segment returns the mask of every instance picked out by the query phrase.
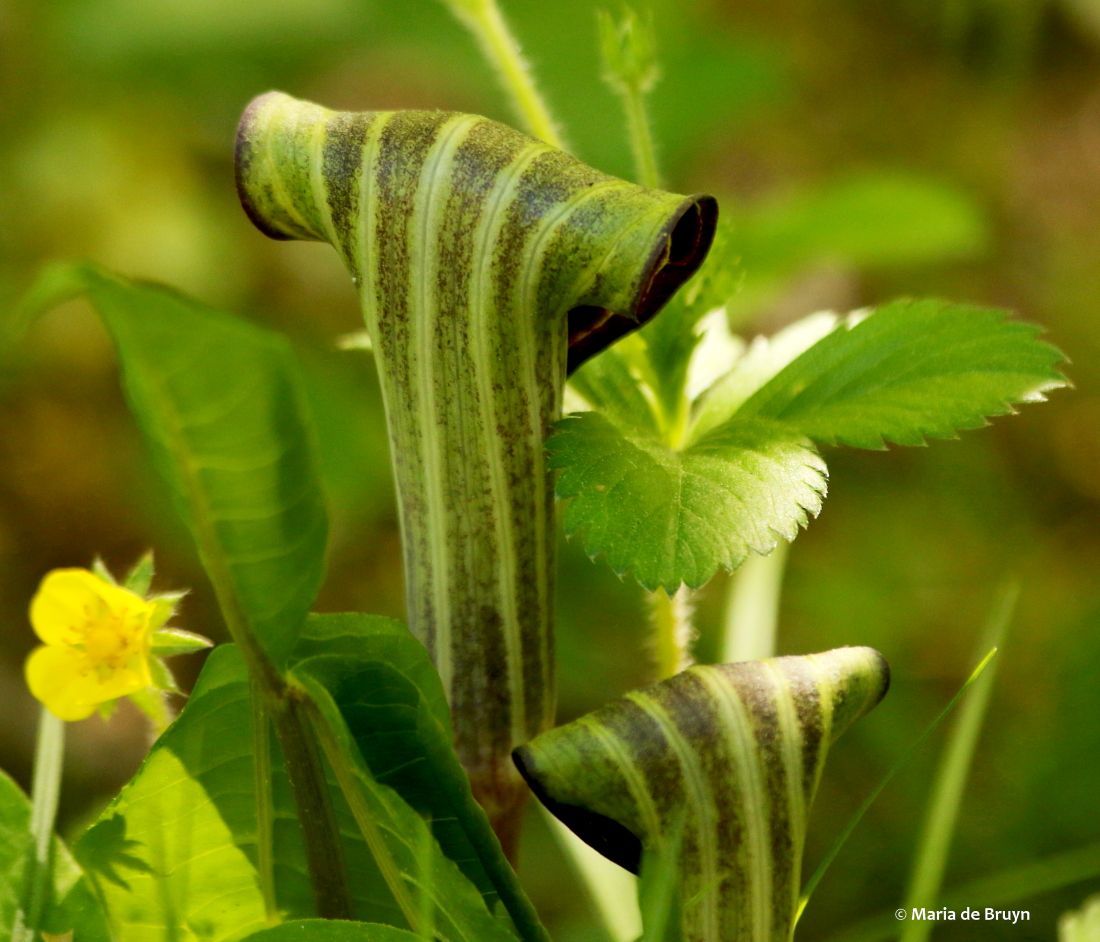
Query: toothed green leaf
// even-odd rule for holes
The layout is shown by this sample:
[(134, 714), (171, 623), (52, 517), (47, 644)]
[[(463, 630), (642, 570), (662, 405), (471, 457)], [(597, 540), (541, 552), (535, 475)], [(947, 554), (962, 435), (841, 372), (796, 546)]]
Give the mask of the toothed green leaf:
[(788, 365), (742, 405), (737, 416), (779, 420), (818, 442), (881, 449), (886, 441), (909, 445), (923, 444), (926, 437), (953, 438), (956, 431), (986, 425), (986, 417), (1011, 413), (1013, 403), (1042, 400), (1044, 391), (1065, 385), (1065, 377), (1054, 367), (1064, 359), (1057, 349), (1036, 339), (1039, 327), (1007, 319), (1004, 312), (934, 300), (890, 302), (854, 325), (843, 324)]
[(552, 467), (560, 470), (556, 496), (573, 499), (564, 516), (568, 534), (583, 532), (583, 543), (590, 556), (604, 554), (617, 573), (631, 572), (647, 590), (662, 586), (671, 593), (682, 583), (699, 587), (720, 567), (736, 568), (750, 551), (769, 553), (779, 535), (790, 540), (809, 515), (818, 512), (826, 484), (825, 465), (807, 439), (775, 422), (737, 419), (717, 428), (684, 451), (675, 451), (655, 437), (627, 433), (597, 413), (583, 413), (563, 419), (549, 445)]

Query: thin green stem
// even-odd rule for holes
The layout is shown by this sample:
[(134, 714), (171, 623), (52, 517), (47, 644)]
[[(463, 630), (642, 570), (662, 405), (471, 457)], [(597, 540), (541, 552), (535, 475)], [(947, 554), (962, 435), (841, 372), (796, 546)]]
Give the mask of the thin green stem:
[(653, 138), (643, 93), (637, 86), (631, 86), (623, 89), (621, 96), (627, 120), (628, 132), (634, 161), (636, 182), (645, 187), (653, 189), (660, 188), (661, 184)]
[(253, 713), (254, 767), (258, 868), (260, 886), (264, 901), (265, 915), (268, 925), (274, 925), (279, 922), (274, 877), (274, 803), (272, 787), (271, 722), (263, 691), (259, 683), (253, 678), (251, 685), (251, 698)]
[(51, 848), (58, 805), (63, 764), (65, 731), (64, 722), (43, 706), (41, 706), (32, 783), (30, 828), (33, 841), (34, 856), (29, 867), (26, 894), (22, 910), (17, 914), (13, 942), (31, 942), (39, 932), (48, 897), (51, 867)]
[(830, 865), (867, 811), (895, 775), (925, 740), (938, 726), (981, 675), (998, 651), (993, 647), (981, 661), (955, 695), (922, 733), (897, 759), (856, 811), (808, 881), (800, 898), (795, 919), (796, 925), (813, 893)]
[(663, 587), (657, 589), (646, 596), (654, 631), (654, 649), (658, 679), (666, 679), (693, 665), (692, 648), (696, 635), (693, 624), (694, 592), (686, 586), (682, 586), (670, 597)]
[(564, 149), (564, 142), (536, 85), (529, 66), (522, 56), (518, 43), (507, 25), (495, 0), (476, 0), (472, 2), (455, 2), (451, 1), (452, 9), (476, 36), (487, 59), (496, 71), (501, 84), (512, 99), (515, 108), (529, 133), (548, 144)]
[(363, 838), (385, 882), (407, 922), (416, 934), (422, 935), (424, 928), (420, 922), (422, 907), (413, 899), (381, 831), (379, 825), (356, 780), (355, 770), (337, 735), (329, 725), (323, 712), (312, 699), (308, 691), (302, 691), (298, 694), (303, 712), (308, 715), (310, 724), (333, 770), (336, 779)]
[[(975, 683), (945, 746), (928, 806), (905, 903), (905, 909), (934, 908), (940, 893), (951, 844), (974, 753), (982, 727), (996, 673), (995, 668), (988, 671)], [(1018, 583), (1008, 583), (1000, 591), (980, 641), (980, 649), (1001, 646), (1020, 592)], [(913, 920), (906, 923), (901, 935), (902, 942), (927, 942), (934, 924), (923, 920)]]
[(328, 919), (353, 919), (353, 904), (341, 847), (338, 824), (313, 727), (300, 704), (289, 695), (272, 712), (272, 719), (282, 750), (285, 766), (292, 786), (304, 840), (306, 857), (318, 916)]
[(720, 662), (729, 663), (774, 657), (776, 652), (776, 633), (781, 590), (790, 543), (780, 539), (769, 556), (749, 556), (730, 581), (725, 621), (725, 631)]

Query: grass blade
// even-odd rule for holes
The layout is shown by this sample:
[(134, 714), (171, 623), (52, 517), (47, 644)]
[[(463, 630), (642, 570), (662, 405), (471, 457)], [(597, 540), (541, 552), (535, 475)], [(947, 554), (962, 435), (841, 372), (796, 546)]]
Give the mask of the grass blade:
[(856, 811), (808, 881), (800, 899), (795, 919), (796, 924), (814, 891), (820, 882), (828, 868), (866, 812), (900, 769), (950, 712), (970, 687), (978, 679), (998, 651), (994, 647), (984, 657), (955, 695), (914, 742), (898, 758)]
[[(985, 716), (995, 676), (995, 669), (986, 672), (976, 683), (962, 710), (944, 750), (929, 803), (905, 903), (905, 909), (934, 908), (939, 895), (962, 798), (968, 778), (974, 752)], [(1000, 591), (984, 631), (979, 650), (1001, 645), (1014, 611), (1019, 594), (1019, 583), (1009, 582)], [(934, 923), (923, 920), (907, 921), (901, 936), (902, 942), (925, 942), (930, 936)]]
[[(941, 906), (958, 910), (964, 906), (980, 907), (1001, 905), (1025, 900), (1080, 882), (1100, 877), (1100, 842), (1050, 856), (965, 883), (946, 892), (940, 899)], [(903, 928), (890, 910), (876, 915), (846, 927), (828, 937), (824, 942), (884, 942), (897, 936)]]

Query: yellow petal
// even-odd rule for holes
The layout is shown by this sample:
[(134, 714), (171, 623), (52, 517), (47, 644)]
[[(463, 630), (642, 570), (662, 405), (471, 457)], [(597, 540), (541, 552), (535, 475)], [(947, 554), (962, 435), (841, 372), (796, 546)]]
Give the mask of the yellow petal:
[(31, 623), (38, 637), (47, 644), (75, 644), (82, 640), (75, 632), (91, 619), (112, 615), (118, 615), (125, 611), (133, 613), (151, 611), (152, 606), (139, 596), (120, 587), (111, 585), (86, 569), (73, 568), (54, 570), (46, 575), (31, 603), (30, 614)]
[(89, 664), (89, 659), (73, 649), (62, 646), (42, 646), (32, 652), (25, 665), (26, 681), (33, 695), (42, 702), (59, 718), (70, 722), (90, 716), (101, 703), (135, 692), (149, 685), (151, 681), (145, 657), (134, 657), (125, 666), (109, 671), (98, 671)]

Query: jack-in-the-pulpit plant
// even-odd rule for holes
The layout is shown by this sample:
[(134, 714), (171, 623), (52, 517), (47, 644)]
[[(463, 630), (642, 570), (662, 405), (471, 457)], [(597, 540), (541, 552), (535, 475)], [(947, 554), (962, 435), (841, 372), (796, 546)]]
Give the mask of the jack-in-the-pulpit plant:
[[(608, 858), (641, 874), (646, 942), (789, 942), (807, 894), (799, 883), (809, 810), (830, 744), (886, 694), (889, 669), (871, 648), (691, 667), (690, 591), (796, 533), (822, 505), (827, 473), (819, 444), (875, 448), (955, 435), (1063, 383), (1058, 352), (1001, 312), (934, 301), (902, 301), (846, 316), (821, 312), (748, 346), (732, 336), (726, 306), (737, 285), (735, 233), (716, 233), (716, 201), (660, 191), (643, 98), (658, 76), (649, 21), (601, 22), (609, 80), (626, 104), (641, 184), (611, 178), (568, 155), (492, 0), (452, 0), (511, 88), (533, 138), (480, 116), (438, 111), (335, 112), (273, 91), (248, 106), (237, 137), (237, 184), (246, 213), (267, 236), (331, 242), (356, 283), (384, 397), (401, 523), (409, 626), (376, 615), (309, 615), (324, 577), (327, 514), (309, 409), (293, 351), (282, 337), (162, 288), (82, 263), (48, 268), (24, 304), (25, 319), (76, 294), (91, 300), (117, 346), (126, 398), (195, 543), (233, 641), (213, 650), (186, 706), (153, 746), (141, 769), (69, 851), (51, 837), (62, 736), (29, 801), (0, 776), (0, 824), (20, 839), (0, 852), (0, 872), (23, 873), (9, 898), (0, 893), (0, 930), (23, 940), (73, 932), (72, 942), (426, 942), (549, 942), (510, 865), (528, 785), (555, 815)], [(566, 530), (621, 574), (634, 577), (674, 625), (659, 682), (554, 730), (554, 494), (567, 501)], [(45, 648), (31, 658), (31, 687), (69, 719), (89, 715), (99, 694), (126, 693), (156, 667), (155, 606), (142, 568), (127, 590), (68, 575), (68, 596), (98, 613), (64, 634), (36, 619)], [(99, 671), (61, 691), (40, 667), (45, 661)], [(582, 409), (560, 421), (567, 375)]]
[(553, 489), (543, 446), (560, 414), (565, 373), (651, 318), (704, 259), (713, 235), (717, 207), (710, 197), (685, 197), (647, 189), (597, 172), (561, 151), (478, 116), (438, 112), (338, 113), (273, 92), (254, 101), (241, 124), (237, 150), (239, 191), (250, 217), (269, 236), (327, 241), (337, 247), (358, 289), (384, 393), (402, 526), (409, 626), (431, 651), (451, 704), (459, 750), (478, 797), (503, 835), (512, 835), (526, 791), (509, 760), (511, 749), (552, 726), (554, 717), (552, 613), (554, 560)]

